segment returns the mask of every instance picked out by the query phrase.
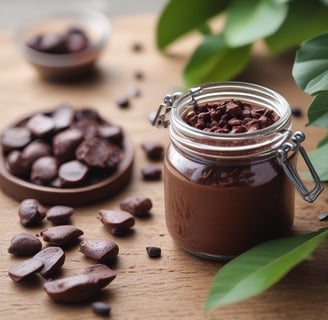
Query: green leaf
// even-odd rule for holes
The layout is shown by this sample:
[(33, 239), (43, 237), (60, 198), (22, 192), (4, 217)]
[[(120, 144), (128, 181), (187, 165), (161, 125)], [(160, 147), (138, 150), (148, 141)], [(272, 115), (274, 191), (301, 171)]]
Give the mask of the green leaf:
[(308, 110), (308, 118), (309, 122), (306, 124), (324, 128), (328, 128), (328, 92), (325, 93), (319, 94), (319, 95), (315, 97), (310, 106)]
[(259, 294), (263, 292), (278, 281), (300, 262), (309, 256), (311, 252), (327, 238), (328, 234), (328, 229), (322, 229), (315, 232), (299, 236), (296, 236), (268, 241), (256, 246), (232, 260), (221, 268), (217, 274), (211, 287), (209, 293), (205, 306), (206, 313), (216, 307), (236, 302)]
[(318, 147), (320, 147), (326, 144), (328, 144), (328, 134), (323, 138), (321, 139), (317, 146)]
[(320, 178), (321, 181), (328, 181), (328, 164), (327, 160), (328, 150), (328, 138), (325, 143), (321, 141), (320, 146), (315, 150), (309, 153), (309, 157)]
[(204, 35), (211, 35), (212, 33), (212, 31), (210, 27), (207, 23), (202, 23), (204, 24), (199, 25), (197, 29)]
[(208, 82), (221, 81), (229, 79), (235, 76), (241, 71), (248, 61), (250, 54), (250, 46), (246, 46), (238, 48), (231, 48), (227, 47), (223, 39), (222, 35), (216, 35), (214, 36), (210, 36), (204, 37), (203, 41), (194, 52), (184, 69), (184, 77), (185, 83), (189, 86)]
[(253, 42), (258, 39), (266, 37), (276, 31), (283, 22), (287, 14), (288, 9), (288, 5), (285, 1), (269, 0), (254, 0), (250, 1), (240, 0), (232, 0), (227, 9), (227, 18), (224, 29), (224, 36), (226, 41), (229, 46), (234, 47), (242, 46)]
[(302, 46), (298, 49), (294, 63), (292, 73), (295, 80), (299, 87), (309, 94), (314, 95), (321, 93), (328, 90), (328, 49), (328, 34), (323, 34), (309, 40), (302, 44)]
[(228, 0), (209, 0), (205, 1), (193, 0), (170, 0), (163, 9), (157, 22), (156, 31), (156, 38), (157, 46), (160, 50), (164, 50), (169, 45), (179, 38), (203, 25), (207, 20), (223, 11), (226, 7)]
[(328, 7), (313, 0), (309, 1), (307, 0), (290, 1), (288, 13), (283, 23), (277, 31), (265, 39), (265, 41), (272, 55), (280, 53), (287, 49), (298, 46), (301, 43), (310, 38), (318, 35), (324, 32), (328, 31), (328, 22), (327, 18), (328, 14)]

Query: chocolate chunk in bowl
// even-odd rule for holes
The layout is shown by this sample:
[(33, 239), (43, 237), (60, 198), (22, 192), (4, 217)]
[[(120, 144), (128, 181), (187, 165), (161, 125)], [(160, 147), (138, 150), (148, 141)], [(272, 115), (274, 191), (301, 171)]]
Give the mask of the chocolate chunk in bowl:
[[(29, 115), (4, 129), (0, 135), (0, 187), (3, 192), (19, 201), (30, 198), (36, 199), (47, 205), (55, 205), (59, 203), (69, 206), (80, 206), (93, 203), (108, 198), (123, 189), (129, 182), (131, 177), (134, 157), (134, 148), (133, 143), (121, 127), (120, 139), (112, 139), (103, 134), (102, 129), (105, 127), (117, 129), (117, 125), (106, 120), (94, 109), (75, 109), (66, 105), (60, 105), (52, 110), (42, 111)], [(32, 132), (29, 126), (31, 119), (46, 119), (48, 123), (52, 118), (54, 123), (58, 124), (58, 114), (64, 111), (68, 114), (65, 117), (65, 124), (55, 125), (53, 130), (40, 140), (40, 136), (34, 132), (40, 132), (38, 128), (34, 127)], [(80, 126), (80, 122), (92, 121), (94, 135), (74, 136), (63, 134), (69, 132), (80, 132), (76, 128)], [(100, 159), (92, 157), (94, 146), (96, 151), (100, 151), (102, 146), (106, 146), (105, 152)], [(43, 148), (42, 152), (35, 152), (26, 159), (25, 155), (30, 153), (33, 144)], [(48, 161), (58, 165), (58, 171), (55, 165), (50, 175), (45, 169)], [(12, 137), (15, 143), (10, 144), (8, 137)], [(17, 157), (13, 159), (13, 153), (17, 153)], [(25, 165), (17, 167), (19, 163)], [(96, 141), (96, 146), (91, 142)], [(45, 164), (43, 158), (47, 160)]]
[(92, 75), (96, 68), (98, 60), (107, 44), (111, 33), (111, 26), (108, 17), (99, 12), (78, 10), (65, 10), (65, 12), (56, 12), (31, 19), (22, 23), (16, 34), (16, 41), (21, 53), (23, 57), (39, 74), (43, 79), (60, 82), (79, 81), (84, 79)]

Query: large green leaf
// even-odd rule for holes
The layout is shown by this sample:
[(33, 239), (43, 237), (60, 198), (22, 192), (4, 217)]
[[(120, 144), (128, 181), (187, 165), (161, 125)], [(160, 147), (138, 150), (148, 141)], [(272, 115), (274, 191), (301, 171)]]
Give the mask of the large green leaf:
[(194, 0), (170, 0), (163, 9), (157, 22), (156, 31), (156, 40), (158, 48), (162, 50), (179, 38), (191, 31), (198, 29), (198, 27), (204, 24), (207, 20), (223, 11), (226, 7), (228, 0), (208, 0), (204, 1)]
[(321, 181), (328, 181), (328, 164), (327, 160), (328, 150), (328, 140), (324, 140), (327, 142), (321, 141), (320, 144), (316, 150), (312, 151), (309, 155), (309, 157), (320, 178)]
[(292, 73), (295, 80), (299, 87), (312, 96), (328, 90), (328, 42), (328, 34), (323, 34), (309, 40), (302, 44), (302, 46), (298, 49), (294, 63)]
[(218, 81), (223, 81), (232, 78), (240, 72), (248, 61), (250, 54), (250, 46), (246, 46), (237, 48), (231, 48), (227, 47), (221, 34), (214, 36), (210, 36), (204, 37), (203, 41), (194, 52), (184, 69), (184, 77), (185, 83), (189, 86), (191, 86), (202, 83)]
[(265, 39), (267, 46), (272, 54), (277, 54), (282, 52), (287, 49), (297, 46), (304, 41), (310, 38), (318, 35), (328, 30), (328, 7), (315, 0), (299, 0), (295, 1), (290, 1), (288, 14), (280, 28), (270, 36)]
[(253, 42), (258, 39), (266, 37), (276, 31), (283, 22), (287, 14), (288, 9), (288, 5), (285, 1), (271, 0), (254, 0), (250, 1), (240, 0), (232, 0), (227, 9), (227, 18), (224, 29), (224, 33), (225, 39), (229, 46), (234, 47), (242, 46)]
[(311, 252), (327, 238), (328, 234), (328, 229), (324, 229), (304, 235), (285, 238), (265, 242), (251, 249), (232, 260), (221, 268), (217, 274), (211, 287), (209, 293), (205, 306), (205, 312), (208, 312), (214, 308), (219, 306), (236, 302), (260, 294), (282, 278), (285, 275), (295, 266), (303, 260), (308, 257)]
[(310, 106), (308, 110), (308, 118), (309, 122), (306, 124), (324, 128), (328, 128), (328, 92), (325, 93), (319, 94), (319, 95), (315, 97)]

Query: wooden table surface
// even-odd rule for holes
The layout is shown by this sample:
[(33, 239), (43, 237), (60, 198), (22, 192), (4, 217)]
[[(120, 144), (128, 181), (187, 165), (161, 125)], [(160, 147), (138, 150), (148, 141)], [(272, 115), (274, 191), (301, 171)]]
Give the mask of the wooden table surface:
[[(0, 33), (0, 128), (2, 129), (17, 118), (30, 112), (52, 107), (62, 102), (71, 102), (75, 107), (93, 106), (105, 117), (122, 126), (132, 138), (136, 148), (136, 155), (132, 181), (120, 194), (106, 201), (85, 207), (76, 208), (72, 223), (84, 230), (83, 239), (114, 239), (120, 247), (120, 253), (116, 263), (112, 266), (117, 272), (117, 277), (97, 298), (108, 302), (112, 307), (111, 319), (281, 319), (326, 319), (328, 312), (327, 298), (328, 294), (328, 251), (326, 243), (317, 249), (312, 258), (300, 264), (275, 286), (260, 296), (232, 305), (216, 309), (206, 317), (202, 311), (210, 285), (221, 264), (217, 262), (202, 260), (180, 250), (174, 243), (166, 230), (163, 203), (163, 182), (146, 182), (142, 180), (140, 170), (148, 161), (140, 147), (140, 143), (147, 140), (160, 141), (167, 146), (168, 141), (167, 130), (151, 128), (148, 119), (149, 112), (156, 110), (164, 95), (181, 88), (181, 71), (188, 52), (198, 39), (190, 38), (172, 47), (169, 55), (163, 56), (155, 50), (154, 35), (156, 16), (117, 17), (112, 21), (113, 31), (109, 45), (101, 59), (99, 75), (91, 80), (77, 84), (63, 85), (47, 83), (38, 78), (34, 70), (24, 62), (13, 43), (10, 33)], [(97, 318), (88, 303), (80, 305), (59, 305), (49, 299), (42, 288), (43, 279), (18, 283), (11, 281), (7, 274), (9, 268), (23, 259), (7, 254), (11, 236), (22, 231), (38, 233), (47, 226), (26, 229), (20, 225), (17, 212), (19, 206), (18, 202), (0, 193), (1, 230), (0, 245), (1, 264), (0, 289), (0, 319), (90, 319)], [(286, 56), (270, 60), (257, 49), (249, 68), (239, 79), (267, 85), (283, 94), (291, 104), (301, 106), (305, 111), (311, 99), (296, 87), (290, 75), (293, 56)], [(115, 238), (105, 231), (97, 217), (99, 209), (118, 209), (120, 200), (129, 195), (149, 196), (153, 202), (151, 217), (147, 219), (137, 219), (133, 234), (123, 238)], [(314, 204), (306, 204), (297, 194), (296, 205), (295, 231), (308, 232), (327, 226), (327, 222), (319, 222), (316, 215), (327, 210), (328, 194), (326, 190)], [(67, 251), (62, 275), (74, 275), (93, 262), (83, 257), (76, 246)], [(308, 150), (313, 149), (324, 132), (310, 127), (305, 128), (306, 118), (306, 114), (300, 119), (294, 119), (294, 129), (302, 129), (307, 135), (305, 146)], [(128, 109), (122, 110), (114, 104), (117, 96), (126, 94), (130, 86), (138, 86), (141, 91), (140, 97), (133, 98)], [(149, 259), (144, 248), (150, 245), (161, 246), (163, 256), (159, 259)], [(134, 52), (130, 49), (135, 42), (140, 42), (143, 46), (142, 52)], [(134, 73), (140, 70), (146, 75), (143, 80), (135, 80)]]

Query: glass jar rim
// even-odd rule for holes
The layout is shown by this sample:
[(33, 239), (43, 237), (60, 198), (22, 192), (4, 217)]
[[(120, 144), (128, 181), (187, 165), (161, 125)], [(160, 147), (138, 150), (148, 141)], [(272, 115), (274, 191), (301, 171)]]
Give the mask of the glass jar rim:
[[(289, 105), (285, 98), (275, 91), (266, 87), (256, 84), (245, 82), (230, 81), (226, 82), (211, 83), (190, 89), (187, 93), (183, 94), (174, 101), (171, 111), (170, 120), (170, 135), (173, 143), (177, 144), (179, 147), (201, 152), (201, 149), (207, 152), (226, 152), (228, 156), (232, 156), (236, 153), (244, 152), (246, 156), (259, 151), (272, 154), (290, 136), (291, 118), (291, 110)], [(182, 117), (184, 112), (199, 103), (219, 101), (238, 100), (261, 107), (265, 107), (273, 110), (278, 114), (280, 118), (270, 126), (256, 131), (241, 133), (218, 133), (201, 130), (191, 126), (184, 121)]]

